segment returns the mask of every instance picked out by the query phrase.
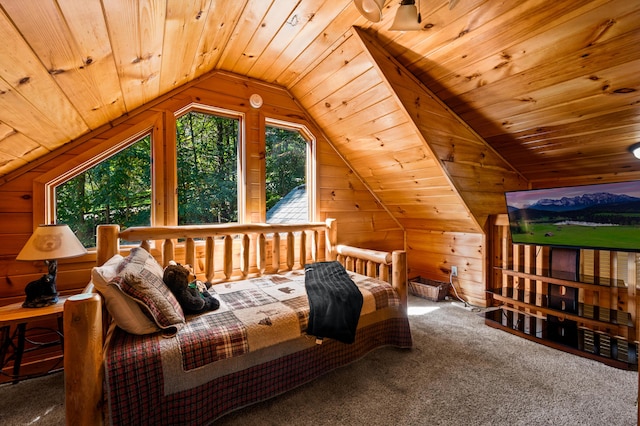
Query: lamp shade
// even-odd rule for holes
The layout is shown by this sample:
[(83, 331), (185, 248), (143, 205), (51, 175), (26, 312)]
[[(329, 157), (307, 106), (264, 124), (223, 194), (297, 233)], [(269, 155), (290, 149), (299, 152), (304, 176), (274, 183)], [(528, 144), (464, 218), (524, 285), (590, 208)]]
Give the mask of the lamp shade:
[(394, 31), (409, 31), (422, 30), (418, 17), (418, 11), (414, 1), (409, 2), (404, 0), (400, 6), (399, 6), (394, 20), (389, 30)]
[(21, 261), (44, 260), (52, 260), (79, 256), (88, 253), (85, 248), (75, 235), (68, 225), (58, 224), (53, 225), (41, 225), (36, 229), (18, 255), (16, 259)]
[(363, 17), (372, 22), (379, 22), (382, 18), (382, 9), (384, 4), (384, 0), (354, 0), (354, 4)]

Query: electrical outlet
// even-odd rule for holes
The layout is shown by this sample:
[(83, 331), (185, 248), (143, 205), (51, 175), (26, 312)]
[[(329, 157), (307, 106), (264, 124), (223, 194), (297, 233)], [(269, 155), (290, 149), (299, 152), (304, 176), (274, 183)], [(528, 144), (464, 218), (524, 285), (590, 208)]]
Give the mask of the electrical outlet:
[(457, 266), (451, 266), (451, 274), (453, 277), (457, 277), (458, 275), (458, 270)]

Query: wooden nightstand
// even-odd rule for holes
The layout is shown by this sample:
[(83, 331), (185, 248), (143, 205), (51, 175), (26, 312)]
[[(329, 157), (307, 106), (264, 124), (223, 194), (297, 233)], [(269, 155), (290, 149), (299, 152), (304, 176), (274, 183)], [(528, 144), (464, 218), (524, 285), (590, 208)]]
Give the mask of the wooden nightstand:
[[(57, 319), (58, 331), (59, 340), (48, 342), (29, 342), (37, 345), (27, 351), (35, 350), (54, 345), (60, 345), (63, 350), (64, 346), (63, 335), (63, 313), (64, 303), (67, 297), (60, 297), (56, 304), (40, 308), (22, 308), (22, 302), (0, 307), (0, 369), (3, 369), (10, 360), (14, 360), (12, 377), (14, 384), (25, 378), (20, 376), (20, 369), (23, 355), (25, 351), (25, 345), (27, 325), (32, 322)], [(7, 356), (10, 348), (14, 348), (11, 356)], [(13, 333), (11, 333), (12, 325), (16, 327)]]

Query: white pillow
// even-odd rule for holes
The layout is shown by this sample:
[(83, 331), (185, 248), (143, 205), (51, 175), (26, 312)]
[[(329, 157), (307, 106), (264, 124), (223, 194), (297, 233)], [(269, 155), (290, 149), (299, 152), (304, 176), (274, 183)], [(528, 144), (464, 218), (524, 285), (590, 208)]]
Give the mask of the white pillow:
[(141, 335), (154, 333), (161, 330), (141, 309), (138, 303), (132, 298), (126, 294), (118, 287), (113, 285), (109, 285), (109, 282), (118, 275), (117, 268), (124, 259), (121, 255), (116, 254), (103, 265), (92, 269), (91, 275), (93, 283), (97, 291), (104, 297), (107, 309), (115, 322), (118, 326), (129, 333)]

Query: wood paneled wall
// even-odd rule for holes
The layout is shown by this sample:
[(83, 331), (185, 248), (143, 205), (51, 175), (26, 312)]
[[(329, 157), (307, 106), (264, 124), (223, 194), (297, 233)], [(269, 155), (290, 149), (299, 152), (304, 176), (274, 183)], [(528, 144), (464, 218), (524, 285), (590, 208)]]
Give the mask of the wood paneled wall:
[[(264, 154), (264, 118), (269, 117), (306, 126), (316, 139), (317, 159), (317, 220), (335, 216), (339, 221), (341, 243), (384, 249), (404, 249), (404, 232), (336, 152), (323, 134), (286, 90), (226, 73), (214, 72), (140, 108), (133, 113), (87, 135), (12, 174), (5, 184), (0, 187), (0, 298), (0, 305), (24, 300), (24, 286), (45, 272), (44, 265), (39, 262), (17, 262), (15, 257), (29, 237), (34, 227), (47, 220), (43, 197), (45, 183), (89, 160), (91, 156), (120, 143), (125, 139), (146, 129), (151, 129), (154, 142), (154, 173), (170, 175), (174, 170), (172, 149), (167, 149), (175, 135), (174, 113), (193, 103), (241, 112), (245, 115), (247, 182), (245, 194), (246, 205), (245, 220), (255, 222), (264, 220), (263, 160)], [(91, 253), (80, 258), (59, 261), (58, 290), (64, 294), (75, 293), (89, 281), (90, 270), (95, 260), (95, 254)], [(156, 224), (169, 224), (176, 220), (175, 198), (169, 194), (167, 186), (159, 185), (155, 188)], [(259, 109), (250, 108), (248, 100), (252, 93), (261, 94), (265, 104)]]
[[(486, 241), (485, 234), (452, 232), (441, 232), (425, 230), (408, 229), (407, 234), (407, 254), (409, 266), (409, 278), (419, 276), (451, 283), (462, 298), (473, 305), (486, 306), (485, 284)], [(457, 266), (458, 272), (458, 277), (450, 277), (451, 266)], [(450, 295), (455, 296), (454, 292), (450, 289)]]
[[(246, 208), (244, 216), (246, 222), (265, 221), (264, 160), (265, 117), (305, 126), (315, 136), (316, 160), (316, 187), (317, 221), (331, 217), (338, 218), (340, 243), (377, 249), (404, 249), (404, 232), (332, 147), (325, 136), (286, 90), (229, 74), (214, 72), (186, 85), (83, 137), (12, 173), (0, 187), (0, 306), (23, 301), (25, 285), (47, 271), (43, 262), (17, 262), (15, 258), (36, 225), (47, 222), (48, 215), (44, 198), (48, 191), (47, 184), (56, 180), (100, 154), (115, 149), (127, 139), (149, 130), (153, 137), (154, 175), (166, 178), (154, 188), (155, 224), (174, 224), (177, 216), (177, 207), (170, 180), (175, 172), (175, 152), (172, 148), (175, 137), (175, 113), (193, 104), (223, 108), (244, 114), (245, 132), (246, 187), (244, 193)], [(57, 285), (62, 295), (77, 293), (89, 282), (91, 269), (95, 263), (95, 251), (79, 258), (59, 261)], [(57, 348), (47, 352), (36, 352), (26, 355), (23, 364), (25, 372), (34, 373), (45, 371), (62, 356)], [(252, 109), (247, 101), (253, 92), (260, 94), (265, 102), (260, 109)], [(34, 338), (46, 337), (47, 332), (40, 331)]]

